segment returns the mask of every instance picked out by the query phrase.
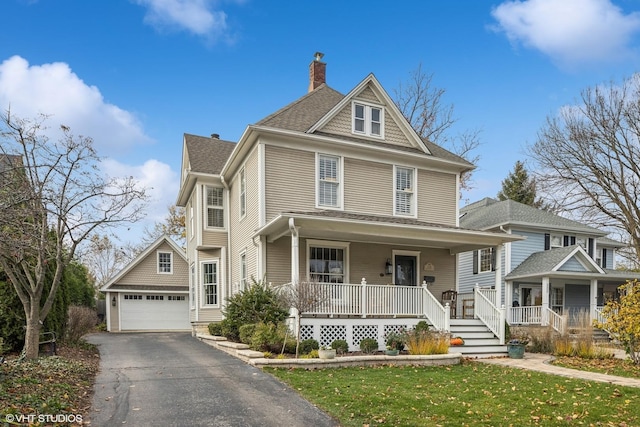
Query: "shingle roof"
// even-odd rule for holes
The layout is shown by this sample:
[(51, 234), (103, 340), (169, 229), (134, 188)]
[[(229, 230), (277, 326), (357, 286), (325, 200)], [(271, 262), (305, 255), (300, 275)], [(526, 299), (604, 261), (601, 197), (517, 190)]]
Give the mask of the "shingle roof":
[(563, 229), (569, 231), (595, 235), (606, 235), (607, 233), (579, 222), (562, 217), (540, 209), (511, 200), (498, 201), (490, 198), (486, 198), (464, 207), (460, 211), (462, 215), (460, 221), (461, 225), (468, 228), (484, 230), (507, 224), (518, 224), (543, 227), (553, 229)]
[(191, 166), (191, 171), (196, 172), (212, 174), (219, 174), (232, 152), (236, 145), (234, 142), (188, 134), (184, 135), (188, 159)]
[(537, 275), (550, 272), (555, 267), (573, 251), (576, 249), (576, 245), (552, 249), (534, 253), (527, 258), (508, 274), (505, 278), (514, 277)]

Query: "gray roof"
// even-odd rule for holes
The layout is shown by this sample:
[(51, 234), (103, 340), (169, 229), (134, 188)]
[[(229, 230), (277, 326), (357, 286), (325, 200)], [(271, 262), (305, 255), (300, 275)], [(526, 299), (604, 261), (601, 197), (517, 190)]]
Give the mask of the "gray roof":
[(549, 229), (556, 229), (588, 234), (604, 236), (608, 233), (573, 220), (568, 219), (534, 207), (511, 200), (498, 201), (491, 198), (487, 198), (463, 207), (460, 211), (461, 215), (460, 224), (465, 227), (475, 229), (485, 230), (507, 225), (523, 225)]
[(504, 278), (509, 280), (509, 277), (534, 276), (550, 272), (573, 251), (576, 249), (577, 245), (573, 245), (571, 246), (561, 247), (534, 253), (531, 255), (521, 263)]
[(191, 167), (191, 171), (210, 174), (219, 174), (224, 166), (236, 145), (234, 142), (221, 140), (219, 139), (199, 136), (188, 134), (184, 135), (188, 159)]

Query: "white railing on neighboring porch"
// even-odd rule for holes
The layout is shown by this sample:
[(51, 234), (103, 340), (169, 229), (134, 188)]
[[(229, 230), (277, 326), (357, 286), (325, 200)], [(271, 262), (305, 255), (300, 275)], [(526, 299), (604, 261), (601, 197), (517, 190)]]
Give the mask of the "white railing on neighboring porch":
[(519, 307), (510, 307), (510, 323), (515, 324), (527, 325), (534, 324), (542, 324), (542, 306), (523, 306)]
[(476, 317), (483, 321), (488, 328), (499, 338), (500, 344), (504, 344), (505, 340), (505, 316), (506, 310), (504, 307), (498, 308), (495, 303), (496, 296), (495, 291), (492, 293), (487, 289), (481, 289), (477, 286), (475, 290), (474, 313)]
[(567, 322), (567, 317), (559, 314), (555, 311), (547, 307), (546, 312), (547, 319), (545, 319), (552, 328), (563, 335), (566, 330)]

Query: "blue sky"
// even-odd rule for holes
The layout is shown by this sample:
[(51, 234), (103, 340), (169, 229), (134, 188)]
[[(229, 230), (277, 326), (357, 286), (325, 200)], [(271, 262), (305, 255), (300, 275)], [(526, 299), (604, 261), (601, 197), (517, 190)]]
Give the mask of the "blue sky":
[(0, 51), (0, 107), (22, 117), (33, 117), (40, 112), (52, 115), (48, 124), (55, 128), (61, 123), (71, 127), (75, 133), (94, 137), (99, 154), (106, 157), (102, 168), (108, 173), (134, 176), (153, 189), (147, 222), (134, 227), (134, 231), (163, 217), (177, 195), (183, 132), (204, 135), (219, 133), (223, 139), (237, 141), (246, 127), (306, 93), (308, 82), (308, 67), (315, 51), (325, 52), (328, 85), (345, 94), (372, 71), (390, 94), (419, 66), (434, 76), (433, 84), (446, 90), (445, 101), (455, 106), (456, 130), (479, 129), (482, 144), (478, 152), (481, 157), (474, 179), (474, 189), (463, 196), (470, 201), (495, 194), (517, 160), (526, 160), (524, 146), (535, 141), (537, 130), (564, 105), (575, 104), (583, 88), (631, 77), (640, 63), (640, 0), (542, 0), (508, 1), (465, 0), (389, 2), (369, 1), (143, 0), (3, 0)]

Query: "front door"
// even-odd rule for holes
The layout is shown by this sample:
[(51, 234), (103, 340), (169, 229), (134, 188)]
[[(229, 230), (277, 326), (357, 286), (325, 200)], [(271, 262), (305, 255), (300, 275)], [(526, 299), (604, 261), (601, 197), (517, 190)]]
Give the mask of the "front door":
[(395, 275), (394, 282), (396, 285), (407, 286), (417, 286), (417, 272), (416, 270), (417, 260), (416, 256), (404, 255), (395, 255)]

